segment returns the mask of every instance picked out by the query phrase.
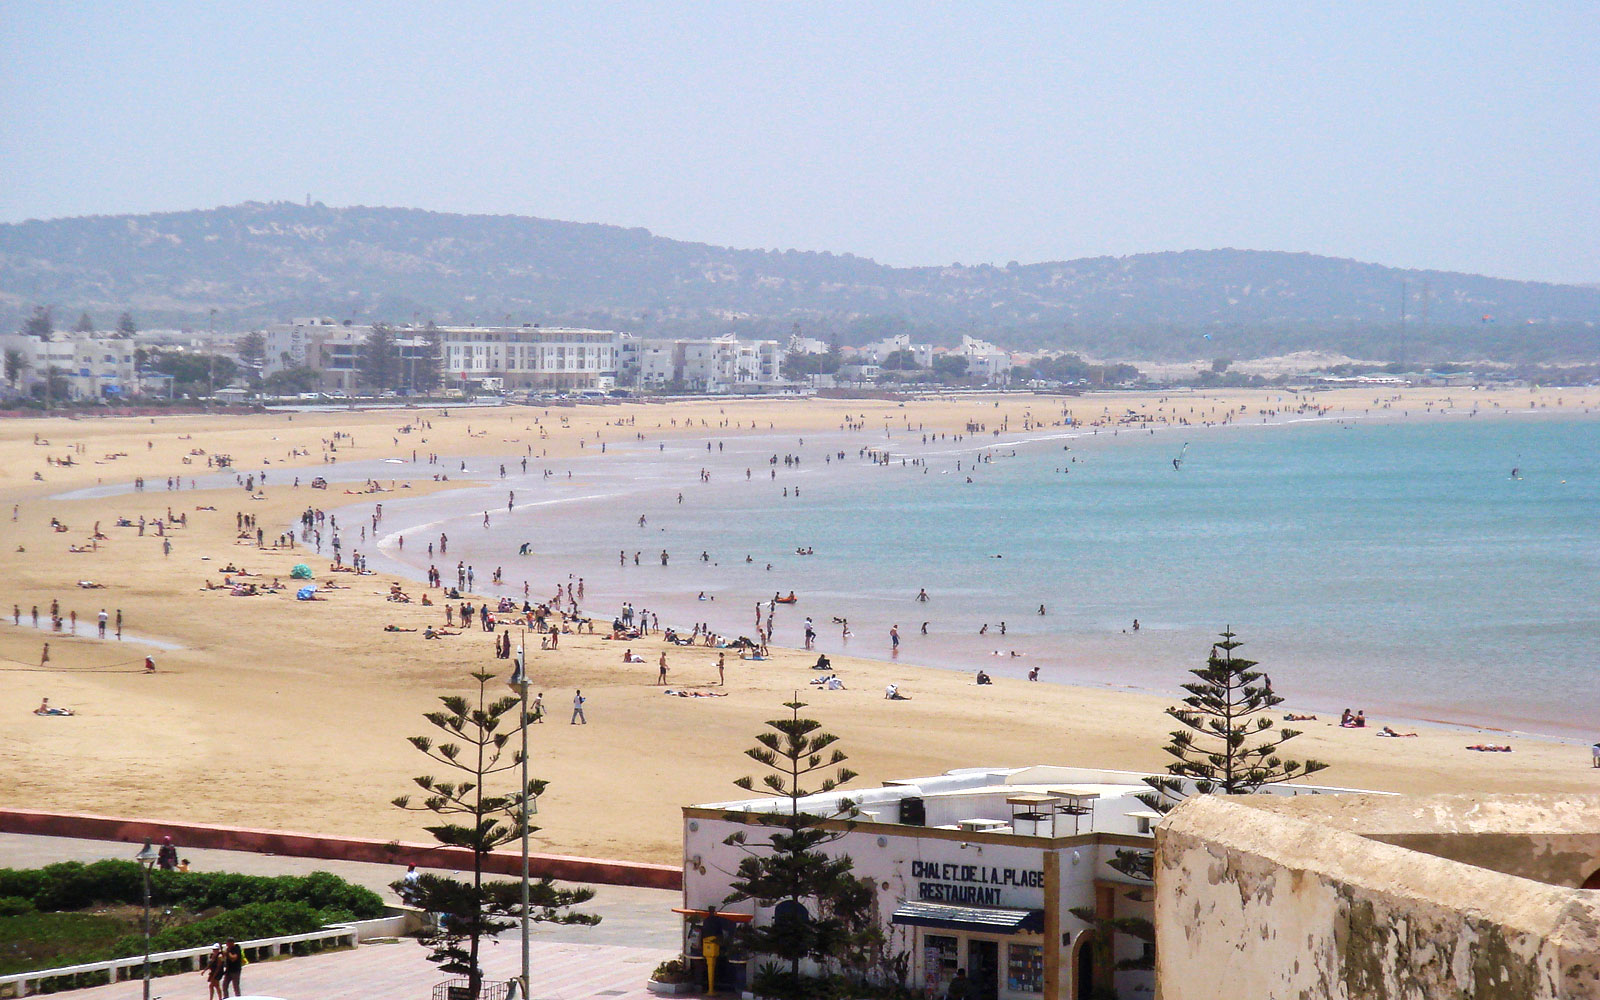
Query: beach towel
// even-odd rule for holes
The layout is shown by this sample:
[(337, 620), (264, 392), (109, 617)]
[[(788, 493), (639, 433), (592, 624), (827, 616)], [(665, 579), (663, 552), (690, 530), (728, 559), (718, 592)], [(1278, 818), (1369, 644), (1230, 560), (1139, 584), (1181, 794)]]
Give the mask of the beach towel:
[(312, 579), (312, 572), (309, 566), (305, 564), (296, 564), (292, 569), (290, 574), (292, 579)]

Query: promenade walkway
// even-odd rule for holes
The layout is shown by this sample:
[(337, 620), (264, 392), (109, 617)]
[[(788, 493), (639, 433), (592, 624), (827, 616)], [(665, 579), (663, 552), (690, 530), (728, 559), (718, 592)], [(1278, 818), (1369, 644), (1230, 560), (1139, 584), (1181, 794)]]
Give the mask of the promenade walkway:
[[(602, 915), (602, 923), (594, 928), (535, 924), (531, 932), (532, 1000), (585, 1000), (590, 997), (635, 1000), (650, 996), (644, 985), (655, 965), (678, 954), (681, 921), (670, 909), (681, 904), (681, 892), (598, 885), (596, 899), (581, 909)], [(392, 944), (367, 944), (353, 950), (248, 965), (241, 980), (246, 994), (262, 994), (287, 1000), (430, 1000), (432, 986), (449, 978), (425, 961), (426, 949), (408, 939)], [(255, 874), (303, 874), (323, 869), (379, 892), (393, 902), (388, 884), (403, 873), (394, 866), (179, 848), (197, 869)], [(37, 867), (60, 860), (129, 859), (139, 846), (113, 842), (0, 834), (0, 867)], [(520, 973), (520, 937), (515, 928), (484, 947), (484, 968), (489, 979), (505, 980)], [(202, 977), (194, 973), (152, 980), (152, 996), (164, 1000), (206, 1000), (208, 990)], [(51, 995), (72, 1000), (130, 1000), (141, 995), (141, 982), (133, 981)]]
[[(601, 924), (591, 927), (535, 924), (530, 935), (535, 941), (558, 941), (579, 944), (612, 944), (676, 950), (680, 947), (681, 920), (671, 909), (683, 905), (681, 892), (623, 886), (597, 885), (595, 899), (580, 909), (602, 916)], [(405, 874), (402, 867), (367, 863), (298, 858), (229, 851), (193, 849), (180, 846), (180, 855), (191, 860), (196, 870), (233, 872), (258, 875), (302, 875), (324, 870), (376, 891), (390, 904), (399, 903), (388, 884)], [(89, 862), (105, 859), (129, 860), (141, 845), (105, 841), (0, 833), (0, 867), (31, 868), (61, 861)]]
[[(425, 960), (426, 950), (413, 941), (404, 940), (391, 944), (367, 944), (353, 950), (247, 965), (240, 980), (247, 995), (258, 994), (290, 1000), (429, 1000), (433, 986), (447, 978)], [(531, 946), (532, 1000), (585, 1000), (589, 998), (640, 1000), (650, 996), (644, 984), (657, 963), (674, 956), (669, 950), (608, 945), (585, 945), (535, 940)], [(484, 966), (488, 979), (505, 980), (520, 972), (520, 954), (516, 932), (509, 932), (496, 944), (485, 946)], [(201, 976), (193, 973), (153, 980), (151, 996), (160, 1000), (207, 1000), (207, 985)], [(140, 995), (141, 983), (137, 980), (88, 989), (51, 994), (64, 1000), (129, 1000)]]

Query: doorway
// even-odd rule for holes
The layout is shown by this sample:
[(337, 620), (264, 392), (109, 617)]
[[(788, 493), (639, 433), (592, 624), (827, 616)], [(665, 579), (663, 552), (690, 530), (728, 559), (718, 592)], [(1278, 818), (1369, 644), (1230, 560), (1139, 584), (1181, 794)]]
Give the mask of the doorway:
[(1086, 1000), (1093, 995), (1095, 989), (1096, 943), (1093, 930), (1081, 933), (1076, 941), (1075, 952), (1075, 987), (1073, 995), (1078, 1000)]
[(998, 1000), (998, 943), (994, 941), (968, 939), (968, 971), (971, 988), (970, 996), (975, 1000)]

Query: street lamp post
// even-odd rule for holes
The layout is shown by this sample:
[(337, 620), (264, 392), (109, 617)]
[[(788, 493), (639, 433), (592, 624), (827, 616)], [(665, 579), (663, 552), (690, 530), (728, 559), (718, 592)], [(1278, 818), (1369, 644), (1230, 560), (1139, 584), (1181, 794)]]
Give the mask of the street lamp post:
[(526, 630), (523, 628), (521, 641), (516, 652), (515, 666), (509, 683), (517, 691), (520, 700), (521, 760), (521, 851), (522, 873), (521, 896), (521, 957), (520, 1000), (525, 1000), (529, 996), (530, 974), (529, 906), (530, 898), (528, 771), (528, 703), (527, 696), (529, 685), (525, 664)]
[(158, 853), (152, 846), (151, 840), (147, 838), (142, 848), (134, 858), (140, 863), (143, 882), (143, 916), (142, 925), (144, 941), (143, 982), (143, 1000), (150, 1000), (151, 992), (151, 976), (150, 953), (151, 940), (150, 921), (151, 896), (150, 883), (150, 870), (158, 858)]
[(208, 341), (209, 361), (208, 386), (208, 411), (214, 407), (216, 356), (216, 342), (215, 333), (217, 309), (211, 308), (209, 312), (209, 337)]

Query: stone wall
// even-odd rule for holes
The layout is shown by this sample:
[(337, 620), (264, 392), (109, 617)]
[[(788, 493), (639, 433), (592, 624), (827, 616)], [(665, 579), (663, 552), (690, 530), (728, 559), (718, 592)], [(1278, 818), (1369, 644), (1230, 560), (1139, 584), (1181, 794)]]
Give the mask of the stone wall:
[[(413, 863), (422, 867), (452, 870), (471, 870), (472, 858), (469, 850), (431, 844), (384, 842), (361, 838), (158, 820), (123, 818), (0, 808), (0, 832), (123, 842), (137, 846), (145, 840), (169, 836), (182, 846), (270, 854), (294, 857), (366, 862), (402, 866)], [(683, 873), (678, 868), (657, 864), (545, 854), (530, 854), (530, 875), (567, 881), (681, 890)], [(486, 858), (486, 873), (521, 876), (521, 851), (498, 851)]]
[[(1297, 1000), (1540, 1000), (1600, 998), (1600, 893), (1556, 886), (1387, 843), (1344, 828), (1339, 816), (1363, 817), (1359, 802), (1329, 805), (1336, 797), (1276, 801), (1260, 797), (1197, 796), (1181, 806), (1156, 830), (1156, 902), (1158, 995), (1166, 1000), (1239, 998)], [(1432, 804), (1436, 816), (1419, 831), (1442, 846), (1448, 838), (1439, 817), (1472, 808), (1460, 802)], [(1518, 816), (1503, 813), (1494, 820), (1504, 834), (1517, 835)], [(1397, 821), (1384, 834), (1404, 834)]]
[(1600, 797), (1568, 792), (1512, 795), (1440, 795), (1418, 796), (1366, 795), (1304, 796), (1260, 802), (1260, 808), (1331, 824), (1361, 836), (1421, 852), (1559, 886), (1578, 888), (1600, 868)]

